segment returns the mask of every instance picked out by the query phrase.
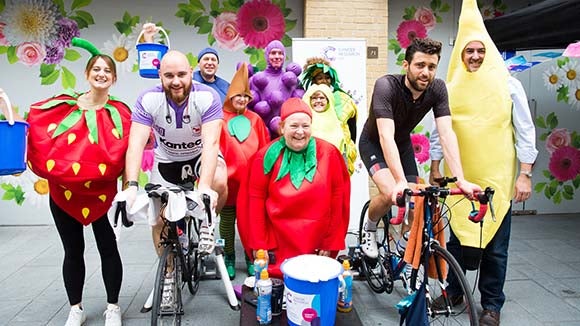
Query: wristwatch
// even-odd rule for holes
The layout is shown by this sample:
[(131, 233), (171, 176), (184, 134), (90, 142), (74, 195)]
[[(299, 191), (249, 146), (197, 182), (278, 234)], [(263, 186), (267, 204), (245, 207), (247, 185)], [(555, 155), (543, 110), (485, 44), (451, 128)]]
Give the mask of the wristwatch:
[(523, 170), (519, 172), (521, 173), (519, 174), (522, 174), (528, 177), (528, 178), (532, 178), (532, 171), (527, 171)]
[(123, 186), (123, 190), (124, 190), (132, 186), (134, 186), (138, 188), (139, 188), (139, 183), (136, 181), (126, 181)]

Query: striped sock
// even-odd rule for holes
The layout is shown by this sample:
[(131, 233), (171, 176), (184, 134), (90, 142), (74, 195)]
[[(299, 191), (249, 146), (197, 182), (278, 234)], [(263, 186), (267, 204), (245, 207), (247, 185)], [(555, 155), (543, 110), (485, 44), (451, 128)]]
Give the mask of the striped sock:
[(236, 206), (224, 206), (220, 213), (220, 218), (219, 231), (221, 236), (224, 240), (225, 244), (224, 249), (224, 253), (227, 255), (231, 255), (235, 254), (235, 247), (234, 243), (235, 239), (235, 230)]

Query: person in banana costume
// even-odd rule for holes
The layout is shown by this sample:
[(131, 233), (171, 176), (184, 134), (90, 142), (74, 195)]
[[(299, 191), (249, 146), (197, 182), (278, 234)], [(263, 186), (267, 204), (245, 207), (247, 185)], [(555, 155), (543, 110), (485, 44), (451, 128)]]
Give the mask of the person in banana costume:
[[(492, 219), (489, 212), (481, 224), (471, 222), (466, 218), (473, 209), (469, 201), (449, 197), (451, 234), (447, 247), (464, 269), (480, 269), (480, 279), (478, 283), (483, 311), (479, 325), (499, 325), (501, 309), (505, 301), (503, 289), (507, 268), (507, 259), (510, 233), (512, 200), (518, 202), (528, 200), (532, 189), (531, 178), (532, 168), (538, 153), (535, 147), (535, 130), (524, 90), (520, 82), (509, 74), (502, 57), (486, 30), (475, 0), (465, 0), (462, 5), (457, 38), (452, 52), (447, 78), (447, 84), (453, 129), (457, 135), (465, 177), (483, 187), (491, 186), (495, 191), (493, 202), (496, 218)], [(437, 131), (433, 131), (431, 142), (431, 182), (441, 176), (439, 167), (443, 154), (438, 143)], [(449, 279), (448, 293), (453, 299), (462, 297), (455, 279)], [(515, 161), (519, 160), (519, 174)], [(445, 166), (445, 175), (450, 172)]]

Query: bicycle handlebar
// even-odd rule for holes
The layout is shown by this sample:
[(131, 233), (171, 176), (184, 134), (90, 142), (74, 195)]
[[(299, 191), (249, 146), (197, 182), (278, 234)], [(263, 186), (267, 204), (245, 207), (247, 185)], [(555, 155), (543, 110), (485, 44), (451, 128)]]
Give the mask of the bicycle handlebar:
[[(449, 188), (434, 186), (430, 186), (426, 188), (418, 190), (404, 189), (403, 195), (397, 196), (396, 203), (399, 209), (396, 217), (390, 219), (390, 224), (396, 225), (401, 224), (404, 220), (406, 225), (408, 223), (408, 212), (410, 204), (410, 197), (417, 196), (430, 196), (434, 198), (445, 198), (454, 195), (465, 195), (461, 189), (457, 188)], [(480, 205), (479, 210), (474, 210), (469, 214), (468, 219), (475, 223), (481, 222), (487, 212), (489, 205), (492, 216), (492, 218), (495, 222), (495, 214), (492, 202), (493, 196), (495, 192), (493, 188), (487, 186), (484, 191), (475, 193), (476, 198), (471, 201), (478, 201)]]

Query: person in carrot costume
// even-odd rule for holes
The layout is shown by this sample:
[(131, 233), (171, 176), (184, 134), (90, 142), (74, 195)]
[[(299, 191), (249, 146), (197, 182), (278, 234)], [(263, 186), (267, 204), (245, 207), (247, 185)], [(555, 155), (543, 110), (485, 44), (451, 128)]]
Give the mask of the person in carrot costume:
[[(269, 132), (260, 116), (254, 112), (247, 109), (247, 105), (252, 99), (248, 78), (249, 73), (247, 63), (242, 63), (234, 75), (227, 93), (223, 107), (224, 121), (220, 138), (220, 150), (227, 164), (228, 176), (228, 198), (224, 207), (221, 212), (221, 217), (219, 229), (221, 237), (225, 239), (225, 263), (230, 279), (235, 278), (235, 250), (234, 246), (235, 236), (236, 203), (240, 182), (246, 173), (249, 161), (256, 152), (270, 141)], [(246, 263), (248, 275), (254, 275), (253, 262), (246, 255)]]
[(34, 173), (48, 180), (50, 192), (50, 209), (64, 248), (63, 278), (71, 308), (66, 326), (82, 325), (87, 318), (82, 308), (82, 295), (85, 278), (85, 271), (83, 226), (91, 225), (101, 258), (102, 274), (106, 289), (108, 306), (105, 315), (107, 326), (121, 325), (121, 312), (118, 302), (123, 272), (115, 235), (106, 215), (117, 192), (118, 179), (123, 173), (130, 126), (131, 112), (127, 105), (109, 94), (109, 89), (117, 79), (115, 63), (109, 56), (101, 54), (94, 46), (85, 40), (74, 38), (71, 44), (88, 49), (92, 55), (86, 66), (85, 75), (90, 87), (89, 91), (80, 94), (69, 89), (51, 98), (32, 104), (27, 119), (30, 125), (28, 140), (28, 163)]
[(248, 178), (242, 183), (238, 197), (238, 228), (243, 245), (249, 256), (259, 249), (265, 249), (270, 253), (269, 274), (273, 277), (283, 277), (279, 267), (284, 260), (303, 254), (314, 254), (332, 256), (345, 247), (345, 238), (349, 221), (350, 181), (344, 158), (334, 145), (321, 139), (311, 136), (312, 112), (305, 102), (297, 98), (289, 98), (281, 107), (280, 137), (256, 153), (249, 165)]

